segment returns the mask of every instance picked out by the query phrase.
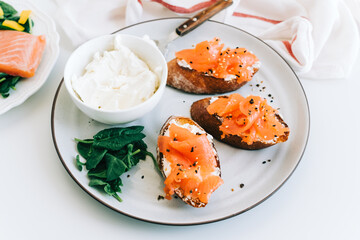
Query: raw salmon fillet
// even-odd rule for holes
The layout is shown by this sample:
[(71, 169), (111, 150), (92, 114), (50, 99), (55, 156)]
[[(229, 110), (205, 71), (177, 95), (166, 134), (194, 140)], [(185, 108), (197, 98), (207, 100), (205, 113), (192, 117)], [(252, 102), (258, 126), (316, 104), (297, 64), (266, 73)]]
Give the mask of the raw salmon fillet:
[(2, 30), (0, 33), (0, 72), (2, 72), (10, 75), (19, 76), (27, 78), (34, 76), (36, 70), (40, 62), (46, 43), (45, 36), (35, 36), (28, 33), (8, 30)]

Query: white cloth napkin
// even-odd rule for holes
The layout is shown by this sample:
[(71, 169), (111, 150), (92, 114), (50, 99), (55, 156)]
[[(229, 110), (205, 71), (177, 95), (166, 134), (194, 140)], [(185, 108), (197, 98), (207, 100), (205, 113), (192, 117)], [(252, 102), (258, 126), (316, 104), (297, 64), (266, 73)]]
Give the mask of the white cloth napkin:
[[(233, 0), (234, 4), (217, 15), (213, 19), (241, 28), (264, 40), (283, 56), (286, 61), (292, 66), (299, 76), (318, 79), (340, 78), (347, 77), (353, 67), (359, 51), (360, 43), (359, 27), (360, 21), (360, 2), (356, 0), (318, 0), (314, 1), (304, 0)], [(64, 30), (75, 46), (86, 40), (99, 35), (110, 33), (127, 25), (151, 19), (178, 16), (191, 16), (196, 12), (214, 3), (217, 0), (108, 0), (104, 1), (92, 0), (56, 0), (59, 6), (57, 19), (59, 24)]]

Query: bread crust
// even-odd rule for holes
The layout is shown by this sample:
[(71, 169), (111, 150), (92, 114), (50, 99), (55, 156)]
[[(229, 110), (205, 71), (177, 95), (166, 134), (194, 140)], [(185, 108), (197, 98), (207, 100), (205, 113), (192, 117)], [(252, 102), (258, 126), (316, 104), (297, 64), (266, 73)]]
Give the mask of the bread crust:
[[(221, 78), (217, 78), (210, 76), (208, 76), (201, 72), (194, 70), (182, 67), (178, 64), (176, 58), (168, 62), (168, 74), (167, 85), (180, 90), (191, 93), (200, 94), (210, 94), (225, 93), (233, 91), (238, 89), (247, 83), (247, 81), (242, 82), (238, 83), (237, 79), (227, 80)], [(254, 68), (254, 75), (258, 70), (258, 68)]]
[[(290, 132), (286, 132), (285, 135), (280, 136), (273, 142), (267, 142), (257, 141), (250, 145), (245, 142), (243, 142), (241, 137), (237, 135), (227, 135), (223, 138), (221, 138), (222, 132), (219, 128), (223, 122), (222, 118), (215, 114), (211, 115), (207, 110), (207, 108), (210, 104), (211, 97), (205, 98), (197, 101), (192, 104), (190, 112), (191, 114), (191, 118), (195, 121), (201, 126), (210, 134), (216, 139), (220, 141), (228, 144), (234, 147), (243, 149), (252, 150), (256, 150), (266, 148), (274, 145), (280, 142), (285, 142), (288, 138)], [(276, 114), (276, 116), (279, 121), (283, 126), (288, 127), (288, 126), (281, 117), (280, 115)], [(227, 98), (227, 96), (220, 96), (220, 98)]]
[[(191, 119), (190, 118), (174, 116), (170, 116), (167, 120), (162, 127), (160, 131), (160, 135), (164, 136), (169, 128), (172, 120), (175, 120), (179, 125), (183, 125), (187, 123), (193, 125), (194, 125), (199, 128), (199, 131), (205, 131), (202, 127)], [(175, 193), (181, 200), (190, 205), (197, 208), (206, 207), (207, 203), (202, 202), (197, 198), (189, 198), (184, 195), (184, 193), (183, 189), (179, 188), (175, 190)], [(157, 149), (157, 162), (161, 172), (165, 180), (167, 176), (166, 176), (164, 168), (164, 154), (160, 152), (158, 146)], [(219, 172), (219, 176), (221, 177), (220, 163), (217, 152), (214, 145), (213, 141), (209, 141), (212, 145), (212, 147), (215, 151), (216, 164), (220, 171)]]

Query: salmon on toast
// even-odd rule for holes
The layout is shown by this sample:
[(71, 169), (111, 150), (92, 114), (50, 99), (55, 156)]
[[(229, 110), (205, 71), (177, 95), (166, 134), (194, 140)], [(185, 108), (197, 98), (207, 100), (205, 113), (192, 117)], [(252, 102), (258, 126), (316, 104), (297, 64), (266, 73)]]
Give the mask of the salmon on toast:
[(210, 196), (219, 186), (223, 184), (223, 180), (221, 179), (220, 164), (217, 153), (212, 140), (212, 136), (208, 134), (196, 123), (189, 118), (172, 116), (166, 122), (162, 128), (158, 140), (158, 144), (157, 155), (158, 163), (162, 173), (165, 178), (164, 184), (165, 184), (164, 190), (166, 199), (170, 200), (173, 194), (178, 195), (183, 201), (192, 206), (197, 208), (206, 206), (209, 200)]
[(227, 96), (211, 97), (199, 100), (193, 103), (191, 107), (191, 118), (195, 121), (216, 139), (238, 148), (253, 150), (260, 149), (274, 145), (278, 143), (287, 141), (290, 131), (289, 127), (284, 121), (277, 110), (268, 105), (266, 99), (252, 95), (244, 97), (237, 93)]
[(169, 71), (167, 85), (187, 92), (199, 94), (208, 94), (223, 93), (233, 91), (239, 88), (251, 80), (253, 76), (258, 70), (260, 66), (260, 61), (252, 52), (244, 48), (237, 47), (232, 49), (231, 47), (224, 48), (224, 44), (220, 44), (220, 38), (214, 38), (213, 40), (200, 42), (194, 48), (181, 50), (175, 53), (175, 58), (168, 63), (168, 67)]

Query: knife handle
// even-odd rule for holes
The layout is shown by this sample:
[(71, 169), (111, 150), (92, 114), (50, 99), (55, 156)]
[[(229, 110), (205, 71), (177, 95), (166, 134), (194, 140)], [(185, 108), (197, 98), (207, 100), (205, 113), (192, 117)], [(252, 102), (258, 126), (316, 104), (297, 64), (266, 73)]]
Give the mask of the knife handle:
[(196, 28), (204, 22), (220, 11), (231, 5), (234, 2), (231, 0), (220, 0), (215, 3), (209, 7), (199, 13), (183, 23), (178, 27), (176, 28), (176, 32), (179, 36), (183, 36), (189, 32)]

